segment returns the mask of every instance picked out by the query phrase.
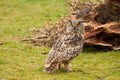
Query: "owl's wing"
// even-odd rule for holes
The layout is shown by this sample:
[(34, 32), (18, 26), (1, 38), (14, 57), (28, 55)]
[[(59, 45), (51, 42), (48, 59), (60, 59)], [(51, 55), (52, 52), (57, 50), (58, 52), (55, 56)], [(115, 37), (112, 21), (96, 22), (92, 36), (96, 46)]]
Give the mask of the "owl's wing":
[(55, 44), (53, 44), (52, 48), (48, 54), (48, 56), (46, 60), (46, 64), (51, 64), (53, 60), (54, 61), (59, 55), (60, 51), (59, 50), (64, 41), (65, 37), (65, 35), (61, 35), (56, 41)]
[[(82, 45), (80, 45), (81, 43), (81, 41), (79, 42), (78, 43), (75, 47), (70, 47), (72, 43), (73, 45), (74, 43), (75, 42), (71, 43), (68, 42), (71, 42), (74, 38), (75, 37), (68, 34), (63, 34), (65, 35), (61, 35), (60, 37), (55, 43), (49, 53), (46, 61), (47, 67), (51, 65), (50, 64), (54, 61), (58, 61), (57, 60), (61, 59), (61, 57), (65, 57), (69, 54), (65, 54), (69, 52), (70, 52), (73, 57), (74, 57), (73, 54), (76, 56), (76, 53), (80, 52), (82, 48)], [(68, 57), (69, 58), (72, 56)]]

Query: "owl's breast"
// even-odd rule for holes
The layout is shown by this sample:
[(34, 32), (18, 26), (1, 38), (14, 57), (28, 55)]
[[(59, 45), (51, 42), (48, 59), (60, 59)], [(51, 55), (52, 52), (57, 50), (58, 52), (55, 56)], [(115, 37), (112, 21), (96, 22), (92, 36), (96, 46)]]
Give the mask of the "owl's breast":
[(74, 35), (66, 35), (67, 39), (65, 40), (64, 44), (68, 46), (72, 46), (73, 47), (81, 44), (82, 40), (81, 36), (76, 34), (72, 34)]

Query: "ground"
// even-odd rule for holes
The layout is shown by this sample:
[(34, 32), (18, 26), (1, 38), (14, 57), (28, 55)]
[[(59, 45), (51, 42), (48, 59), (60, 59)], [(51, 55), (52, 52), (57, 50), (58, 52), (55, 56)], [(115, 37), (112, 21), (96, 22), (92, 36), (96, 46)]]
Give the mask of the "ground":
[(72, 66), (73, 72), (68, 73), (64, 71), (57, 71), (51, 74), (47, 74), (43, 72), (43, 67), (46, 56), (47, 58), (47, 53), (46, 55), (40, 53), (47, 52), (51, 49), (46, 47), (33, 46), (32, 44), (20, 42), (20, 39), (31, 37), (34, 35), (31, 31), (31, 29), (36, 28), (41, 28), (48, 21), (54, 22), (58, 20), (63, 16), (66, 14), (69, 9), (64, 0), (0, 0), (0, 39), (3, 43), (3, 45), (0, 45), (0, 80), (120, 80), (120, 76), (119, 78), (120, 72), (120, 51), (108, 51), (110, 52), (98, 51), (96, 50), (91, 48), (87, 49), (85, 49), (83, 53), (73, 60), (71, 64), (70, 63), (71, 68)]

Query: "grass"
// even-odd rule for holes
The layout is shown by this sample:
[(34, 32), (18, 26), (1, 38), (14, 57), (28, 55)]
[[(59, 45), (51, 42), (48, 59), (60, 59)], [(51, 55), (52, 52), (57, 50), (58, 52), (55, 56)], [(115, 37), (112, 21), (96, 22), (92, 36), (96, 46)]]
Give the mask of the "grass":
[(120, 72), (120, 51), (111, 51), (107, 52), (99, 51), (95, 51), (91, 49), (90, 50), (86, 49), (83, 53), (73, 60), (71, 64), (69, 65), (72, 67), (74, 71), (69, 73), (68, 73), (64, 71), (57, 71), (52, 74), (47, 74), (43, 72), (43, 69), (44, 61), (47, 56), (48, 55), (39, 54), (42, 52), (46, 52), (50, 50), (50, 48), (44, 47), (34, 46), (31, 44), (19, 42), (20, 39), (30, 37), (34, 35), (30, 30), (30, 29), (35, 28), (39, 28), (43, 26), (47, 21), (49, 21), (53, 22), (58, 20), (67, 13), (68, 7), (65, 1), (63, 0), (0, 0), (0, 40), (2, 40), (4, 45), (0, 45), (0, 80), (120, 80), (120, 76), (119, 78)]

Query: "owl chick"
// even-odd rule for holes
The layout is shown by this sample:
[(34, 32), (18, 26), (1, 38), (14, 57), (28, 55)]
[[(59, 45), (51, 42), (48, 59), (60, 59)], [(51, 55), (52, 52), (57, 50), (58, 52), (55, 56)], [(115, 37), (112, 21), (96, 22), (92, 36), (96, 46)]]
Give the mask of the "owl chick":
[(84, 31), (84, 26), (82, 21), (78, 20), (69, 20), (67, 24), (66, 30), (64, 34), (61, 35), (58, 39), (59, 40), (56, 40), (55, 44), (53, 44), (52, 48), (48, 54), (48, 56), (45, 63), (44, 67), (44, 71), (48, 73), (50, 73), (54, 71), (54, 70), (59, 68), (62, 63), (64, 64), (64, 69), (69, 72), (69, 71), (73, 71), (72, 70), (69, 66), (69, 64), (73, 58), (74, 58), (80, 54), (82, 52), (83, 48), (84, 39), (83, 35)]

